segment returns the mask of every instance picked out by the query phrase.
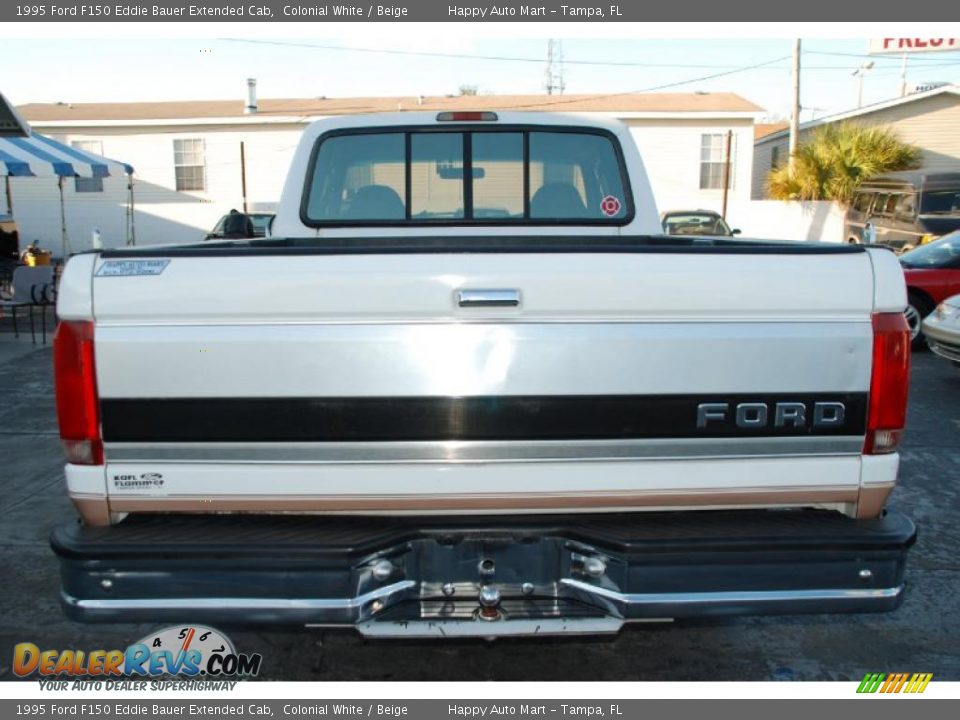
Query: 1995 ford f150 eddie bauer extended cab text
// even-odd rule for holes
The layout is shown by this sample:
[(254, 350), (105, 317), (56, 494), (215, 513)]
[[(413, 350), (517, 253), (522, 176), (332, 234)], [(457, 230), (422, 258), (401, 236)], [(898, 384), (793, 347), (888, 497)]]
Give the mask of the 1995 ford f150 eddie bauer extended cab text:
[(902, 601), (905, 556), (916, 535), (911, 520), (883, 507), (896, 481), (906, 406), (910, 345), (903, 274), (893, 252), (857, 246), (664, 236), (643, 165), (627, 128), (613, 122), (561, 115), (471, 112), (364, 116), (323, 120), (308, 126), (293, 160), (270, 238), (92, 252), (71, 258), (61, 280), (55, 353), (57, 409), (66, 454), (66, 486), (83, 520), (56, 530), (51, 541), (61, 563), (63, 604), (70, 617), (88, 621), (263, 622), (354, 626), (368, 637), (616, 632), (627, 621), (724, 614), (891, 610)]

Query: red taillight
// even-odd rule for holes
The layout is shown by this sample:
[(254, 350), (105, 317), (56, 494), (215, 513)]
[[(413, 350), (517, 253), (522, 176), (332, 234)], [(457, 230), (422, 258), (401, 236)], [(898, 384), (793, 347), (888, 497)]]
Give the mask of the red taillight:
[(77, 464), (98, 465), (103, 464), (103, 448), (100, 434), (99, 411), (94, 359), (93, 321), (61, 321), (57, 328), (53, 344), (56, 405), (60, 434), (68, 462)]
[(873, 358), (866, 440), (864, 447), (864, 454), (880, 454), (894, 452), (899, 444), (905, 423), (909, 379), (911, 338), (908, 324), (903, 313), (878, 313), (873, 315)]

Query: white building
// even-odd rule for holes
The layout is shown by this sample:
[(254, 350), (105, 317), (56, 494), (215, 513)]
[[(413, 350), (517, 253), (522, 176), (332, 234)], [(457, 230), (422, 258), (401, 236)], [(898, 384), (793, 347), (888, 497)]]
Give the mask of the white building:
[[(721, 208), (727, 142), (730, 138), (729, 202), (750, 200), (753, 162), (753, 126), (763, 109), (732, 93), (490, 96), (317, 99), (263, 99), (248, 113), (244, 101), (58, 104), (23, 105), (18, 109), (37, 131), (134, 166), (137, 244), (198, 241), (229, 208), (243, 209), (245, 177), (247, 210), (274, 210), (289, 162), (305, 124), (326, 116), (372, 112), (468, 110), (523, 110), (593, 114), (620, 119), (632, 128), (647, 167), (659, 208)], [(66, 183), (68, 227), (73, 250), (89, 248), (92, 227), (99, 227), (107, 247), (124, 243), (125, 178), (107, 178), (100, 183), (79, 180)], [(57, 201), (56, 186), (18, 177), (12, 182), (15, 215), (24, 241), (36, 239), (51, 249), (59, 248), (59, 214), (52, 211)]]
[[(901, 140), (916, 145), (921, 151), (923, 171), (929, 173), (960, 172), (960, 85), (944, 85), (869, 105), (801, 124), (799, 142), (806, 142), (815, 128), (832, 123), (852, 122), (868, 126), (883, 126), (895, 131)], [(787, 162), (789, 155), (789, 129), (771, 127), (772, 132), (758, 136), (755, 143), (752, 198), (760, 200), (766, 196), (765, 180), (770, 171)]]

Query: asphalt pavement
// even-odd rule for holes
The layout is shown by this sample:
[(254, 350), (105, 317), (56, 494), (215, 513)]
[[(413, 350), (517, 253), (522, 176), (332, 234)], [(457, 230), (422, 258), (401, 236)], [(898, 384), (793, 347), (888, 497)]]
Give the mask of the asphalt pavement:
[[(443, 641), (366, 641), (350, 630), (268, 630), (227, 628), (239, 652), (259, 652), (264, 656), (261, 678), (279, 680), (837, 680), (859, 680), (867, 672), (932, 672), (937, 680), (960, 680), (960, 554), (960, 370), (926, 352), (914, 356), (908, 429), (904, 440), (901, 480), (890, 504), (913, 518), (919, 527), (919, 539), (909, 558), (904, 606), (892, 613), (864, 615), (811, 615), (705, 620), (627, 626), (618, 636), (594, 638)], [(50, 529), (75, 517), (63, 490), (61, 449), (57, 436), (52, 388), (50, 347), (32, 345), (28, 334), (18, 342), (6, 331), (0, 333), (0, 680), (11, 680), (12, 645), (29, 640), (44, 649), (121, 649), (159, 627), (155, 625), (84, 625), (66, 620), (59, 609), (57, 564), (48, 544)]]

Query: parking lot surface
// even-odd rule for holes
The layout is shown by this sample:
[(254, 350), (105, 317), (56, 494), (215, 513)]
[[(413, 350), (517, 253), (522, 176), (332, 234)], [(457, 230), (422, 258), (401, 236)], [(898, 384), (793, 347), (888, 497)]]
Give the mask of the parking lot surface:
[[(746, 618), (633, 625), (615, 637), (485, 641), (367, 641), (347, 630), (225, 628), (239, 651), (263, 654), (262, 679), (286, 680), (859, 680), (867, 672), (933, 672), (936, 680), (960, 680), (960, 591), (960, 521), (960, 371), (925, 352), (914, 357), (910, 406), (900, 483), (891, 503), (919, 525), (919, 540), (908, 561), (906, 602), (895, 613), (872, 615), (819, 615)], [(124, 648), (160, 625), (83, 625), (65, 620), (58, 605), (58, 568), (47, 541), (51, 528), (75, 517), (62, 489), (62, 459), (54, 415), (49, 349), (0, 332), (0, 679), (12, 680), (12, 645), (29, 640), (44, 649)]]

